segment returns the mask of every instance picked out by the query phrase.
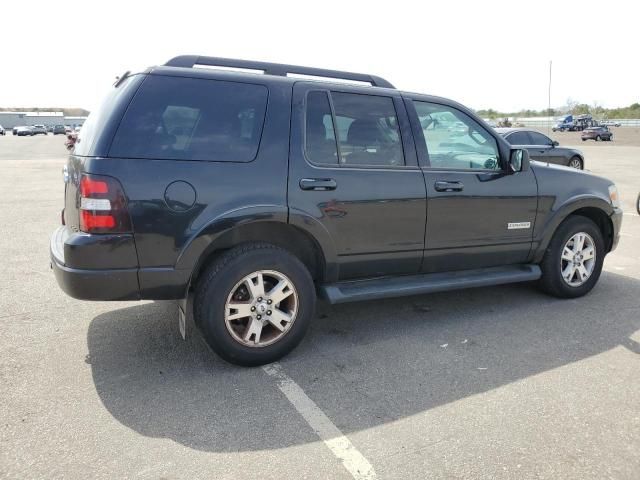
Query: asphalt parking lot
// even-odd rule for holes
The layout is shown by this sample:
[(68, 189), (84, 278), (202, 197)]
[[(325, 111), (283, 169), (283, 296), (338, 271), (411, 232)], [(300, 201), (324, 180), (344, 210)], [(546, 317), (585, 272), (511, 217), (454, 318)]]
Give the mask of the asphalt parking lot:
[(0, 250), (3, 262), (0, 272), (0, 478), (280, 479), (315, 478), (511, 478), (638, 479), (640, 468), (640, 218), (633, 205), (640, 188), (640, 130), (619, 128), (612, 143), (579, 142), (579, 133), (554, 134), (555, 139), (584, 150), (587, 168), (618, 183), (625, 212), (620, 247), (606, 259), (600, 283), (589, 296), (575, 300), (554, 300), (526, 284), (488, 288), (320, 308), (315, 322), (302, 344), (273, 370), (236, 368), (210, 354), (197, 333), (183, 341), (178, 334), (176, 305), (170, 302), (80, 302), (63, 295), (49, 270), (48, 237), (59, 223), (63, 189), (61, 170), (66, 153), (63, 136), (0, 137)]

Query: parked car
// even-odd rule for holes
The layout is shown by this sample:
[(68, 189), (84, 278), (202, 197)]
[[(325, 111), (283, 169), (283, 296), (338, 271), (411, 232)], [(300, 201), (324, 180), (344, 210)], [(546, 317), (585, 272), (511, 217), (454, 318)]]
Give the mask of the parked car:
[(591, 127), (586, 129), (582, 131), (581, 137), (582, 141), (592, 139), (596, 141), (612, 141), (613, 137), (613, 133), (609, 131), (607, 127), (598, 126), (600, 127)]
[(33, 128), (28, 126), (19, 126), (14, 129), (14, 135), (21, 136), (32, 136), (35, 134)]
[[(65, 200), (61, 226), (51, 235), (50, 261), (59, 286), (72, 297), (90, 300), (178, 299), (180, 332), (185, 336), (192, 297), (194, 321), (211, 347), (227, 361), (243, 365), (259, 365), (275, 361), (293, 349), (303, 337), (314, 316), (317, 291), (330, 304), (535, 280), (544, 291), (561, 298), (582, 297), (597, 284), (605, 256), (617, 246), (622, 215), (614, 182), (586, 172), (530, 161), (527, 149), (512, 146), (468, 108), (443, 98), (398, 91), (386, 80), (369, 75), (267, 63), (182, 55), (142, 73), (120, 77), (100, 108), (91, 113), (64, 168)], [(193, 67), (197, 65), (246, 68), (264, 71), (264, 75)], [(452, 119), (464, 125), (465, 132), (436, 126)], [(371, 86), (344, 84), (336, 79), (354, 80)]]
[(613, 127), (621, 127), (621, 123), (619, 122), (605, 120), (600, 122), (599, 123), (600, 126)]
[(72, 128), (69, 126), (65, 125), (64, 127), (65, 129), (65, 133), (67, 134), (72, 133)]
[(2, 136), (6, 135), (5, 129), (1, 126), (3, 125), (0, 125), (0, 135), (4, 135)]
[(572, 167), (580, 170), (584, 169), (584, 156), (581, 151), (571, 148), (559, 146), (559, 142), (551, 140), (549, 137), (537, 131), (524, 128), (497, 128), (496, 131), (506, 139), (510, 144), (519, 146), (528, 150), (530, 158), (534, 160)]
[(43, 125), (35, 125), (32, 127), (33, 133), (34, 135), (38, 135), (40, 134), (47, 135), (47, 131), (45, 126)]
[(52, 130), (53, 135), (57, 135), (60, 134), (64, 135), (66, 134), (66, 130), (64, 125), (55, 125), (53, 128), (53, 132)]

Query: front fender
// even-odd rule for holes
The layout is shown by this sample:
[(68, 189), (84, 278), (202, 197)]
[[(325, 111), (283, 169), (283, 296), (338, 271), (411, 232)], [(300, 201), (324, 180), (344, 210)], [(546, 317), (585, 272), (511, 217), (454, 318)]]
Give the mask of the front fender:
[[(591, 194), (582, 194), (568, 198), (559, 205), (553, 205), (546, 216), (544, 221), (541, 226), (536, 225), (536, 234), (534, 244), (532, 262), (539, 263), (542, 259), (547, 248), (555, 232), (561, 223), (569, 216), (580, 209), (589, 208), (594, 208), (604, 211), (609, 218), (614, 213), (614, 209), (610, 202), (598, 196)], [(545, 210), (544, 206), (545, 202), (549, 203), (550, 199), (541, 198), (538, 210), (539, 215)]]

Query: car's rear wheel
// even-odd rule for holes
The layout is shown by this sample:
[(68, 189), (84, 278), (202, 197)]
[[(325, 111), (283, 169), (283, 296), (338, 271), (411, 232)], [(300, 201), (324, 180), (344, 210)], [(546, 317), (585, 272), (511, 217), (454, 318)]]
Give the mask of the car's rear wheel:
[(597, 225), (588, 218), (576, 215), (568, 218), (557, 229), (546, 251), (540, 266), (543, 274), (540, 280), (540, 286), (547, 293), (562, 298), (573, 298), (585, 295), (594, 287), (601, 273), (605, 252), (605, 247), (602, 234)]
[(577, 156), (573, 156), (575, 157), (572, 157), (568, 165), (568, 166), (576, 169), (581, 170), (583, 169), (583, 165), (582, 160)]
[(307, 269), (297, 257), (274, 245), (261, 243), (251, 243), (234, 248), (224, 253), (210, 265), (198, 281), (194, 305), (194, 316), (207, 342), (216, 353), (231, 363), (247, 366), (255, 366), (274, 362), (290, 352), (302, 340), (314, 314), (316, 297), (313, 281)]

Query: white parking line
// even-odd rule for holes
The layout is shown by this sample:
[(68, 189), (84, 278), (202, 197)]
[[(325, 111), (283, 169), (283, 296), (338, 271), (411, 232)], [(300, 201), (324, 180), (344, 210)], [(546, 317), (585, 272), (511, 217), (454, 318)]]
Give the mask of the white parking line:
[(368, 461), (353, 445), (331, 421), (324, 413), (289, 376), (284, 373), (280, 364), (275, 363), (261, 367), (265, 372), (276, 380), (279, 388), (299, 413), (336, 457), (341, 460), (343, 465), (356, 480), (375, 480), (377, 476), (372, 466)]

